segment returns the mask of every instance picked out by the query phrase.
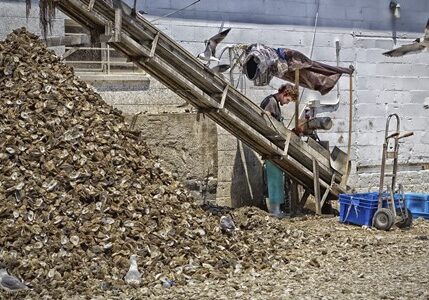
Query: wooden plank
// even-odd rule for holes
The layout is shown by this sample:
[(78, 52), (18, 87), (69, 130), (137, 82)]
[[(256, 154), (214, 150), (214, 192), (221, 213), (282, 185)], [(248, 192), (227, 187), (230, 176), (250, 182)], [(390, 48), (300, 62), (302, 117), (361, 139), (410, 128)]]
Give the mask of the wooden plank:
[(158, 42), (160, 33), (158, 32), (155, 37), (152, 43), (151, 49), (150, 51), (149, 58), (152, 58), (154, 56), (155, 52)]
[(221, 102), (219, 106), (219, 108), (224, 108), (225, 104), (226, 97), (228, 92), (228, 89), (229, 85), (227, 85), (224, 90), (222, 94)]
[(314, 190), (315, 204), (316, 214), (321, 215), (320, 190), (319, 170), (319, 167), (317, 162), (316, 159), (313, 158), (313, 172), (314, 186)]
[[(308, 137), (307, 143), (311, 149), (317, 151), (317, 153), (324, 157), (327, 160), (331, 159), (330, 158), (330, 153), (327, 149), (323, 147), (311, 137)], [(320, 157), (318, 158), (319, 162), (324, 160)]]
[[(320, 202), (321, 202), (321, 205), (320, 205), (322, 208), (326, 200), (330, 189), (326, 189), (324, 194)], [(334, 183), (334, 181), (335, 175), (333, 175), (330, 186), (332, 189), (332, 187)]]
[[(295, 99), (295, 114), (294, 112), (295, 120), (295, 130), (299, 130), (298, 129), (299, 125), (299, 70), (298, 67), (295, 71), (295, 87), (297, 90), (298, 97)], [(297, 132), (299, 131), (295, 131)]]
[(298, 208), (301, 212), (302, 210), (303, 209), (310, 194), (310, 191), (307, 189), (305, 189), (304, 193), (299, 203), (299, 204)]

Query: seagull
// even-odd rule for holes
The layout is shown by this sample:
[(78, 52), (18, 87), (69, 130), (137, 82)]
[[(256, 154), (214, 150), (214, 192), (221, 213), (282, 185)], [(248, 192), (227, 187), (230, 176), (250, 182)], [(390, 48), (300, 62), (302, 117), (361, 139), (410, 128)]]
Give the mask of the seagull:
[(206, 46), (204, 52), (200, 53), (197, 57), (201, 59), (209, 62), (212, 61), (219, 61), (219, 59), (215, 56), (216, 46), (224, 39), (231, 29), (232, 28), (229, 28), (225, 30), (221, 32), (220, 32), (209, 39), (204, 41)]
[(13, 276), (9, 275), (6, 269), (2, 268), (1, 270), (0, 268), (0, 286), (5, 290), (9, 292), (13, 292), (22, 290), (26, 290), (29, 288), (17, 278)]
[(210, 68), (210, 70), (211, 70), (215, 73), (222, 73), (227, 71), (230, 67), (230, 65), (228, 64), (219, 64), (215, 66)]
[(132, 254), (130, 258), (130, 267), (127, 273), (124, 278), (127, 284), (135, 286), (139, 286), (141, 282), (141, 274), (138, 270), (137, 261), (137, 255)]
[(220, 221), (220, 226), (221, 230), (223, 233), (232, 234), (235, 230), (236, 228), (231, 216), (221, 216)]
[(428, 19), (423, 37), (418, 38), (411, 44), (407, 44), (389, 51), (383, 53), (383, 55), (391, 57), (397, 57), (413, 53), (418, 53), (429, 49), (429, 19)]

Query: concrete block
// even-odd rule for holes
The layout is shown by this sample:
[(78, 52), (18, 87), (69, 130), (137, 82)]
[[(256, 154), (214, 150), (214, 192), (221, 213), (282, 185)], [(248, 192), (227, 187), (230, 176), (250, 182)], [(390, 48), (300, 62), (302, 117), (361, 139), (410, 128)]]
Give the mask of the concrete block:
[[(422, 136), (421, 140), (419, 141), (423, 144), (427, 144), (425, 145), (429, 144), (429, 132), (425, 132)], [(426, 150), (427, 152), (427, 149)]]
[(402, 117), (404, 118), (408, 117), (412, 117), (413, 118), (421, 116), (421, 117), (426, 116), (427, 116), (427, 111), (421, 108), (423, 107), (419, 104), (411, 104), (413, 103), (405, 104), (395, 104), (389, 103), (387, 106), (387, 111), (390, 113), (396, 113)]
[(317, 47), (313, 53), (313, 59), (317, 61), (335, 61), (336, 59), (336, 52), (335, 47)]
[[(415, 91), (410, 91), (411, 97), (411, 101), (412, 103), (421, 104), (426, 104), (426, 100), (429, 96), (429, 90), (413, 90)], [(428, 105), (429, 103), (429, 102), (427, 103)]]
[[(0, 13), (0, 18), (7, 17), (16, 17), (21, 18), (26, 16), (26, 6), (25, 1), (1, 1), (0, 8), (1, 6)], [(30, 11), (29, 18), (38, 18), (39, 16), (39, 6), (35, 3), (34, 2)]]
[(358, 157), (359, 165), (378, 165), (381, 163), (382, 153), (382, 144), (378, 145), (373, 145), (359, 146)]
[(373, 7), (363, 7), (362, 9), (362, 13), (365, 17), (365, 21), (369, 21), (371, 22), (378, 21), (378, 22), (382, 21), (387, 20), (390, 22), (391, 14), (387, 3), (384, 8), (380, 9), (377, 9)]
[(362, 118), (358, 118), (354, 124), (355, 125), (354, 127), (356, 131), (361, 132), (367, 132), (371, 131), (376, 132), (380, 132), (384, 131), (386, 122), (384, 119), (375, 117), (364, 117)]
[(356, 131), (356, 137), (357, 135), (356, 142), (357, 142), (359, 146), (378, 145), (382, 145), (384, 141), (384, 130), (379, 130), (373, 129), (365, 130), (364, 129)]
[(359, 117), (384, 117), (386, 114), (386, 107), (385, 105), (377, 104), (373, 104), (364, 103), (360, 104), (357, 104), (356, 106)]
[(236, 159), (239, 159), (237, 150), (232, 150), (230, 151), (218, 151), (218, 163), (219, 167), (228, 167), (233, 166)]
[(238, 140), (233, 135), (229, 134), (227, 135), (218, 135), (218, 150), (227, 150), (232, 151), (237, 149), (237, 144)]
[(358, 102), (359, 103), (361, 104), (366, 103), (380, 103), (376, 101), (379, 99), (380, 93), (382, 91), (375, 90), (377, 91), (369, 90), (359, 90), (357, 94)]
[(217, 195), (216, 198), (216, 204), (220, 206), (232, 207), (232, 200), (230, 196), (226, 197), (221, 197)]
[(360, 50), (361, 47), (363, 49), (376, 48), (376, 44), (377, 40), (376, 38), (358, 37), (356, 37), (354, 41), (354, 46)]
[(393, 102), (396, 103), (403, 103), (401, 104), (411, 103), (411, 92), (410, 92), (406, 90), (404, 91), (395, 91), (393, 94)]
[[(231, 181), (218, 181), (217, 192), (216, 198), (231, 198)], [(219, 171), (222, 173), (222, 170)]]
[[(21, 27), (25, 27), (31, 32), (40, 36), (41, 34), (39, 23), (39, 18), (33, 18), (25, 19), (25, 13), (22, 17), (14, 16), (9, 16), (1, 17), (0, 22), (1, 20), (0, 33), (0, 39), (3, 39), (10, 33), (14, 30)], [(64, 19), (53, 19), (53, 25), (52, 32), (48, 31), (48, 36), (57, 36), (64, 35)]]
[(234, 169), (235, 169), (234, 165), (222, 165), (224, 166), (219, 166), (219, 170), (218, 179), (219, 183), (223, 182), (230, 182), (232, 179), (234, 175)]
[[(319, 17), (322, 18), (326, 18), (333, 17), (335, 14), (335, 19), (347, 20), (346, 10), (346, 6), (344, 2), (342, 1), (337, 1), (339, 2), (334, 4), (332, 3), (327, 4), (321, 3), (320, 2), (319, 13)], [(332, 0), (330, 1), (334, 1), (336, 0)]]
[(363, 20), (363, 9), (360, 7), (352, 6), (348, 6), (350, 7), (346, 7), (346, 17), (350, 20), (359, 20), (359, 21)]

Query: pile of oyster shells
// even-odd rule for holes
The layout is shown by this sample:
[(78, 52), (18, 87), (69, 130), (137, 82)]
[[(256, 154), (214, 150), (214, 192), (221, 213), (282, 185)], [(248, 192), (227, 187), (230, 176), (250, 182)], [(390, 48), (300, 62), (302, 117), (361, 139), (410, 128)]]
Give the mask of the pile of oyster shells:
[[(162, 162), (152, 156), (137, 132), (131, 131), (119, 111), (106, 104), (94, 90), (75, 76), (72, 69), (64, 64), (39, 38), (22, 28), (16, 30), (0, 43), (0, 261), (12, 273), (34, 289), (30, 292), (54, 297), (63, 294), (100, 293), (128, 288), (123, 278), (129, 268), (129, 256), (136, 253), (143, 278), (142, 286), (155, 286), (165, 277), (181, 286), (194, 280), (223, 279), (232, 274), (246, 270), (258, 270), (287, 262), (284, 245), (276, 244), (275, 240), (286, 240), (290, 233), (262, 211), (252, 208), (231, 212), (239, 230), (230, 236), (223, 235), (218, 226), (219, 216), (204, 210), (196, 204), (175, 177), (161, 167)], [(298, 239), (304, 236), (301, 232), (293, 237)]]

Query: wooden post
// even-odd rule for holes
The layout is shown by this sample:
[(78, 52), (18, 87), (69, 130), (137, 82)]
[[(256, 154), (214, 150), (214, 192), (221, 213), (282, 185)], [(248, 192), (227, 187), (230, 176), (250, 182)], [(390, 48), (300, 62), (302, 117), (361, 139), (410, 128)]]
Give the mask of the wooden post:
[(297, 184), (294, 180), (290, 180), (291, 183), (290, 184), (291, 194), (290, 192), (291, 197), (290, 202), (290, 210), (291, 216), (296, 215), (298, 211), (299, 198), (298, 189), (298, 182)]
[(122, 9), (120, 8), (115, 8), (115, 13), (114, 36), (114, 40), (115, 42), (119, 42), (120, 41), (120, 37), (122, 24)]
[(89, 4), (88, 5), (88, 11), (91, 11), (93, 8), (95, 1), (96, 0), (90, 0)]
[(314, 192), (316, 215), (321, 215), (320, 191), (319, 174), (319, 166), (316, 160), (313, 157), (313, 170), (314, 188)]
[(296, 69), (295, 72), (295, 86), (297, 90), (297, 97), (295, 101), (295, 129), (298, 130), (299, 122), (299, 85), (299, 69)]
[(345, 173), (343, 176), (341, 184), (345, 187), (347, 186), (347, 183), (349, 175), (349, 164), (351, 153), (352, 134), (353, 108), (353, 93), (352, 95), (353, 87), (353, 76), (354, 75), (350, 74), (349, 81), (349, 125), (348, 140), (347, 155), (347, 159), (346, 164)]
[(298, 211), (301, 212), (302, 212), (303, 209), (310, 194), (309, 190), (307, 189), (305, 189), (304, 194), (302, 196), (300, 201), (299, 202), (298, 207)]
[(156, 48), (158, 43), (160, 32), (157, 32), (157, 33), (153, 41), (152, 42), (151, 50), (150, 53), (149, 58), (153, 58), (155, 53)]

